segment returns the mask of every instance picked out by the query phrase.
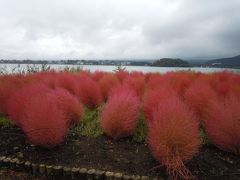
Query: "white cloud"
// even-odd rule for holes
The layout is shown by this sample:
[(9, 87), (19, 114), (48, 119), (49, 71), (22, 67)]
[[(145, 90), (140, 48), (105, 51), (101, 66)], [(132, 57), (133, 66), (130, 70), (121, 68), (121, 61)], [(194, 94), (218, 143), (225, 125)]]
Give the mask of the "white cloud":
[(240, 27), (239, 23), (240, 19), (240, 0), (234, 0), (229, 1), (221, 0), (204, 0), (200, 1), (188, 0), (89, 0), (0, 0), (0, 59), (91, 59), (136, 59), (170, 57), (197, 58), (211, 58), (229, 56), (238, 54), (240, 49)]

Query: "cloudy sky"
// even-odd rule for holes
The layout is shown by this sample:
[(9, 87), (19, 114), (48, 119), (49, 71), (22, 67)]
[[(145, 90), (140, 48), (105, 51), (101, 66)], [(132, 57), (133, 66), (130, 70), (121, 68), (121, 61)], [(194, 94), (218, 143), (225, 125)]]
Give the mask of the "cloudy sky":
[(164, 57), (177, 57), (189, 59), (207, 59), (232, 56), (240, 54), (240, 0), (0, 0), (0, 59), (156, 59)]

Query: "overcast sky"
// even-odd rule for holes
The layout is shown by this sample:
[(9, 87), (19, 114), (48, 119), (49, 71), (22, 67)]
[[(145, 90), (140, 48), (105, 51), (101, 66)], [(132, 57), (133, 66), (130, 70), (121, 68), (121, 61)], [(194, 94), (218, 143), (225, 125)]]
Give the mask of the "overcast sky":
[(232, 56), (240, 54), (240, 0), (0, 0), (0, 59), (156, 59), (166, 57), (177, 57), (189, 59), (207, 59)]

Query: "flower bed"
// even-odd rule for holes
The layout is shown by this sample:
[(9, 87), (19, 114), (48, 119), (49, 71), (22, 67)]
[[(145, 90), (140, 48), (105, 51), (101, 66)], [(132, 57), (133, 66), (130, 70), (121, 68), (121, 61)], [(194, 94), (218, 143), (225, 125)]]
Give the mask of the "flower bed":
[(59, 72), (45, 72), (30, 74), (6, 75), (0, 77), (0, 111), (2, 115), (0, 124), (2, 124), (0, 137), (1, 141), (0, 155), (19, 159), (36, 164), (60, 166), (71, 168), (81, 168), (94, 169), (129, 175), (155, 177), (169, 177), (173, 179), (186, 179), (195, 177), (202, 178), (221, 178), (238, 177), (240, 166), (239, 158), (240, 146), (239, 122), (240, 92), (240, 75), (227, 72), (208, 74), (189, 72), (173, 72), (165, 74), (133, 72), (129, 73), (125, 71), (113, 73), (98, 72), (92, 73), (82, 71), (77, 73)]

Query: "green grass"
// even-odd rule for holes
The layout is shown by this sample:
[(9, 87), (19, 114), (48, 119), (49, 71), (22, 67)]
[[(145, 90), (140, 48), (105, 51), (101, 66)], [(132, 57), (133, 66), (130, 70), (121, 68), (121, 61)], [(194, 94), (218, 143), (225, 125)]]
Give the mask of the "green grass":
[(84, 116), (81, 123), (79, 125), (75, 125), (72, 130), (76, 133), (80, 135), (92, 137), (96, 137), (102, 135), (103, 133), (100, 126), (100, 114), (102, 110), (102, 106), (93, 110), (87, 109), (85, 109)]
[(210, 145), (212, 143), (208, 136), (207, 135), (206, 130), (205, 132), (204, 128), (200, 128), (199, 133), (200, 133), (200, 137), (201, 145)]
[[(62, 70), (65, 71), (73, 73), (77, 73), (83, 71), (84, 71), (83, 66), (75, 66), (73, 67), (67, 66)], [(90, 72), (88, 71), (87, 71), (85, 72)]]
[(134, 132), (133, 139), (137, 142), (144, 142), (146, 141), (147, 133), (147, 124), (145, 119), (144, 118), (143, 114), (139, 114), (141, 115), (139, 116), (137, 126)]
[(9, 127), (13, 125), (9, 119), (1, 115), (0, 116), (0, 126)]

